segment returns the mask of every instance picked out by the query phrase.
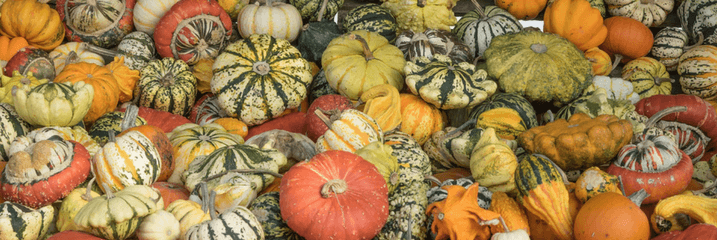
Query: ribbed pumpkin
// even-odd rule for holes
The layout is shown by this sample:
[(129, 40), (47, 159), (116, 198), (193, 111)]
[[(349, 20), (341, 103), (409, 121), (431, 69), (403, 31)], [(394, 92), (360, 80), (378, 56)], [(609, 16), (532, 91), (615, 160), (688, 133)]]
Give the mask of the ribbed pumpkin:
[[(513, 93), (519, 93), (531, 102), (548, 102), (559, 107), (579, 97), (583, 90), (591, 83), (592, 75), (592, 68), (589, 61), (585, 58), (583, 53), (567, 40), (556, 35), (533, 31), (523, 31), (495, 37), (492, 45), (485, 51), (488, 75), (498, 80), (499, 86), (504, 92)], [(561, 84), (562, 88), (554, 88), (555, 84)]]
[(214, 75), (211, 82), (211, 90), (217, 97), (219, 104), (229, 116), (235, 117), (250, 126), (257, 125), (280, 115), (287, 109), (297, 108), (306, 97), (308, 87), (312, 80), (309, 62), (302, 58), (298, 50), (286, 40), (280, 39), (264, 34), (255, 34), (247, 38), (231, 44), (217, 58), (213, 66)]
[(549, 0), (528, 1), (530, 0), (499, 0), (495, 2), (496, 6), (506, 10), (512, 15), (521, 20), (530, 20), (536, 18), (540, 12), (542, 12), (547, 5)]
[(117, 51), (98, 47), (91, 44), (84, 44), (84, 47), (90, 51), (101, 55), (106, 58), (125, 57), (125, 65), (133, 70), (140, 70), (151, 60), (155, 59), (155, 46), (154, 42), (149, 34), (139, 31), (135, 31), (125, 36), (116, 48)]
[[(689, 40), (687, 33), (683, 29), (676, 27), (665, 27), (656, 33), (654, 37), (654, 43), (650, 52), (652, 56), (665, 65), (668, 71), (675, 71), (678, 65), (680, 56), (690, 48), (694, 46), (688, 46)], [(699, 46), (701, 43), (698, 43)]]
[(701, 45), (690, 49), (681, 55), (677, 71), (680, 76), (680, 84), (684, 93), (697, 96), (704, 99), (715, 99), (717, 96), (717, 80), (715, 80), (713, 76), (717, 73), (717, 47), (710, 45)]
[(671, 95), (672, 87), (670, 76), (666, 69), (665, 65), (653, 58), (645, 57), (640, 57), (625, 64), (622, 70), (622, 77), (624, 80), (632, 82), (634, 92), (638, 93), (641, 99), (656, 95)]
[(686, 0), (677, 8), (677, 13), (682, 29), (686, 31), (692, 44), (697, 43), (699, 39), (704, 39), (704, 44), (714, 45), (717, 41), (717, 26), (714, 21), (708, 20), (712, 18), (717, 10), (717, 2), (710, 0)]
[(592, 7), (588, 1), (582, 0), (556, 0), (545, 9), (544, 24), (544, 31), (550, 33), (555, 33), (567, 39), (578, 47), (582, 51), (599, 46), (604, 41), (607, 36), (608, 32), (607, 28), (603, 24), (603, 19), (598, 10)]
[(452, 10), (457, 4), (458, 0), (410, 0), (406, 1), (402, 0), (388, 0), (383, 2), (382, 6), (388, 8), (396, 19), (400, 31), (409, 30), (416, 32), (422, 32), (428, 29), (436, 29), (449, 30), (457, 21), (454, 13)]
[(50, 82), (44, 83), (32, 88), (25, 85), (13, 91), (13, 101), (19, 116), (32, 125), (39, 126), (72, 126), (81, 122), (83, 117), (87, 114), (93, 100), (93, 87), (81, 81), (76, 83), (60, 83)]
[(498, 92), (470, 110), (470, 114), (469, 118), (476, 119), (483, 113), (490, 110), (498, 108), (507, 108), (515, 110), (520, 116), (527, 130), (534, 127), (539, 126), (536, 113), (530, 102), (520, 95), (516, 93), (506, 93)]
[(338, 150), (347, 151), (352, 153), (374, 141), (383, 141), (383, 132), (380, 126), (373, 118), (364, 113), (354, 109), (347, 109), (335, 114), (328, 116), (318, 110), (316, 113), (319, 117), (330, 128), (316, 140), (316, 146), (317, 152), (324, 152), (330, 150)]
[(139, 100), (139, 105), (180, 115), (187, 115), (195, 101), (196, 93), (196, 78), (192, 73), (188, 65), (183, 61), (172, 58), (164, 58), (160, 60), (154, 60), (144, 67), (140, 73), (141, 77), (137, 83), (137, 93)]
[(199, 223), (189, 228), (184, 236), (185, 239), (190, 240), (217, 239), (221, 239), (236, 238), (250, 240), (260, 240), (264, 239), (264, 232), (260, 222), (254, 214), (245, 207), (238, 206), (216, 216), (214, 208), (211, 204), (208, 208), (211, 216), (210, 220)]
[(600, 194), (589, 200), (582, 206), (575, 219), (574, 227), (576, 240), (581, 240), (594, 239), (599, 236), (601, 239), (612, 240), (645, 240), (650, 238), (650, 226), (648, 218), (643, 211), (639, 208), (640, 204), (634, 202), (634, 200), (618, 193), (609, 192)]
[(134, 95), (133, 93), (138, 82), (140, 78), (140, 71), (136, 70), (133, 70), (125, 65), (125, 59), (124, 55), (119, 57), (114, 57), (114, 60), (105, 66), (105, 67), (109, 69), (111, 73), (117, 82), (120, 90), (119, 102), (122, 103), (132, 100)]
[(128, 132), (123, 132), (122, 136), (113, 138), (111, 134), (109, 140), (103, 147), (92, 159), (93, 165), (93, 172), (97, 179), (98, 184), (107, 184), (110, 190), (117, 191), (132, 185), (150, 185), (156, 181), (160, 176), (162, 165), (162, 161), (160, 153), (152, 141), (143, 134), (137, 131), (130, 131)]
[(35, 78), (31, 72), (26, 75), (22, 75), (19, 71), (15, 71), (7, 76), (4, 75), (0, 76), (1, 80), (0, 91), (0, 102), (11, 104), (13, 107), (14, 105), (12, 90), (15, 87), (21, 87), (25, 85), (31, 88), (33, 88), (41, 84), (48, 82), (48, 79), (41, 79)]
[(164, 58), (168, 58), (172, 57), (184, 61), (189, 64), (195, 64), (199, 59), (208, 58), (215, 58), (226, 45), (232, 31), (231, 19), (221, 6), (216, 1), (194, 0), (181, 0), (172, 6), (172, 8), (164, 14), (157, 25), (153, 35), (156, 46), (157, 53)]
[(667, 19), (667, 15), (673, 10), (676, 1), (672, 0), (631, 0), (627, 1), (611, 0), (606, 0), (607, 10), (612, 16), (622, 16), (634, 19), (649, 27), (655, 27), (659, 26)]
[(409, 30), (402, 33), (397, 37), (395, 44), (404, 54), (407, 61), (413, 61), (419, 57), (425, 57), (432, 60), (434, 55), (439, 54), (448, 56), (454, 63), (467, 62), (473, 62), (473, 54), (469, 46), (465, 45), (450, 32), (445, 30), (427, 29), (426, 31), (417, 33)]
[(13, 105), (6, 103), (0, 103), (0, 123), (7, 127), (0, 128), (0, 143), (2, 147), (0, 147), (0, 161), (5, 162), (8, 160), (11, 154), (9, 153), (11, 144), (16, 137), (22, 136), (28, 133), (30, 129), (30, 125), (21, 118), (17, 113)]
[(180, 0), (137, 0), (134, 8), (133, 19), (133, 23), (136, 30), (150, 34), (153, 34), (156, 26), (160, 20), (163, 15), (175, 4)]
[[(172, 173), (174, 169), (174, 149), (169, 139), (163, 130), (157, 126), (149, 125), (143, 125), (135, 126), (133, 121), (129, 120), (125, 122), (121, 123), (122, 131), (117, 137), (120, 138), (129, 133), (134, 132), (138, 132), (140, 133), (149, 139), (157, 150), (161, 160), (160, 176), (154, 181), (166, 181)], [(135, 119), (139, 112), (139, 107), (130, 104), (125, 111), (126, 116), (125, 117), (129, 119)]]
[(121, 41), (123, 37), (131, 32), (135, 28), (132, 22), (133, 14), (133, 10), (136, 0), (85, 0), (81, 1), (61, 0), (56, 1), (56, 8), (60, 18), (64, 20), (65, 24), (65, 34), (68, 41), (79, 42), (88, 42), (100, 47), (107, 48), (115, 46)]
[[(97, 143), (102, 146), (106, 144), (109, 138), (109, 132), (112, 131), (118, 133), (122, 131), (122, 127), (121, 124), (125, 116), (124, 112), (117, 111), (113, 111), (102, 115), (89, 129), (88, 133), (92, 138)], [(147, 121), (143, 118), (139, 116), (136, 116), (134, 125), (138, 126), (147, 124)]]
[(389, 43), (387, 39), (377, 33), (360, 30), (348, 33), (334, 39), (323, 53), (321, 65), (323, 66), (327, 80), (332, 88), (352, 100), (357, 100), (363, 92), (374, 86), (382, 84), (390, 84), (400, 90), (404, 88), (404, 66), (406, 62), (400, 49)]
[(442, 130), (446, 123), (446, 117), (444, 113), (434, 106), (426, 102), (416, 95), (403, 93), (405, 94), (400, 94), (401, 107), (402, 123), (399, 131), (409, 134), (415, 139), (418, 144), (423, 145), (430, 137), (433, 133)]
[(78, 62), (84, 62), (93, 63), (102, 66), (105, 64), (104, 60), (101, 56), (90, 51), (83, 46), (83, 43), (75, 42), (69, 42), (56, 47), (49, 55), (52, 60), (55, 67), (55, 72), (58, 73), (62, 71), (65, 65)]
[(26, 39), (29, 45), (37, 47), (46, 51), (49, 51), (60, 45), (64, 39), (65, 29), (61, 16), (53, 9), (49, 5), (33, 0), (9, 0), (4, 2), (0, 8), (0, 15), (5, 16), (0, 19), (0, 34), (13, 38), (18, 37), (22, 37)]
[(203, 198), (201, 204), (191, 200), (177, 200), (173, 202), (166, 206), (165, 210), (173, 214), (180, 222), (180, 235), (183, 236), (185, 235), (188, 229), (197, 224), (211, 219), (211, 215), (208, 211), (209, 203), (208, 197), (205, 197), (206, 201)]
[(380, 5), (373, 3), (367, 3), (356, 7), (350, 10), (343, 19), (342, 26), (345, 32), (349, 32), (359, 30), (365, 30), (371, 32), (375, 32), (385, 37), (390, 42), (394, 42), (398, 34), (398, 26), (394, 17), (388, 9)]
[(0, 239), (43, 239), (48, 232), (50, 226), (54, 220), (54, 215), (55, 211), (53, 207), (49, 205), (36, 209), (25, 206), (21, 204), (5, 201), (4, 203), (0, 203)]
[(90, 125), (103, 114), (113, 111), (119, 102), (119, 86), (109, 69), (103, 67), (92, 63), (79, 62), (67, 65), (64, 70), (57, 75), (53, 81), (58, 83), (65, 82), (70, 82), (74, 83), (82, 81), (93, 86), (94, 90), (94, 97), (90, 109), (83, 119), (86, 125)]
[(0, 60), (7, 62), (9, 60), (21, 49), (30, 44), (22, 37), (18, 37), (10, 38), (6, 36), (0, 36)]
[(483, 56), (485, 50), (489, 47), (492, 40), (496, 36), (514, 32), (518, 32), (523, 29), (522, 24), (512, 15), (507, 11), (496, 6), (487, 6), (484, 8), (479, 5), (477, 1), (472, 1), (476, 8), (465, 15), (457, 22), (455, 27), (451, 31), (470, 48), (471, 53), (475, 57), (479, 57)]
[(252, 35), (257, 34), (266, 34), (278, 39), (288, 40), (289, 42), (293, 41), (298, 37), (300, 30), (303, 25), (300, 13), (297, 8), (290, 4), (277, 1), (269, 0), (263, 5), (259, 2), (255, 2), (244, 7), (240, 12), (237, 18), (238, 24), (238, 28), (240, 35), (244, 38), (248, 38)]

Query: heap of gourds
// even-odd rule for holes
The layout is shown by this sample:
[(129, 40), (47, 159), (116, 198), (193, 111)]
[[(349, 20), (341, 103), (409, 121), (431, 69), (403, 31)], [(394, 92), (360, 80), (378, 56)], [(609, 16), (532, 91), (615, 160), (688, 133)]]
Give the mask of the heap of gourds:
[[(717, 13), (717, 0), (497, 0), (493, 7), (471, 0), (476, 9), (457, 19), (453, 10), (458, 0), (384, 0), (353, 7), (339, 23), (333, 20), (345, 0), (60, 0), (0, 0), (0, 123), (0, 239), (34, 240), (39, 239), (470, 239), (688, 239), (717, 237), (717, 28), (707, 19)], [(664, 27), (654, 35), (650, 27), (661, 27), (671, 13), (678, 16), (682, 28)], [(519, 20), (533, 19), (542, 13), (543, 29), (524, 28)]]

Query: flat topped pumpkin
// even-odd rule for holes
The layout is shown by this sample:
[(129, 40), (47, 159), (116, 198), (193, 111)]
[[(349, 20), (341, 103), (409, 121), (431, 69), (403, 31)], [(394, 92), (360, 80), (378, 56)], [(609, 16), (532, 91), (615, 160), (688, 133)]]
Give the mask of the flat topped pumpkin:
[(559, 119), (545, 125), (533, 128), (519, 135), (518, 142), (527, 152), (544, 154), (552, 160), (562, 169), (566, 171), (578, 169), (583, 169), (609, 163), (618, 153), (620, 149), (631, 141), (633, 133), (631, 124), (626, 120), (621, 120), (613, 115), (600, 115), (595, 118), (591, 118), (585, 113), (576, 113), (567, 120)]

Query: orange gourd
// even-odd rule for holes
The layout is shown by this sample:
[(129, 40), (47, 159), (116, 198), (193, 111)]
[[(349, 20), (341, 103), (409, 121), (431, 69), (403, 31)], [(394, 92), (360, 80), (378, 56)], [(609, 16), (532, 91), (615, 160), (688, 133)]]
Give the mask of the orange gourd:
[(553, 33), (557, 34), (565, 38), (574, 44), (582, 51), (598, 46), (603, 43), (608, 34), (608, 30), (603, 24), (603, 18), (598, 9), (592, 7), (587, 0), (556, 0), (545, 9), (544, 20), (544, 32)]
[(57, 11), (45, 3), (35, 0), (6, 0), (0, 8), (0, 34), (13, 38), (18, 37), (22, 37), (26, 39), (29, 44), (46, 51), (50, 51), (61, 44), (65, 36), (65, 26)]
[(536, 18), (539, 13), (543, 11), (547, 4), (549, 0), (496, 0), (495, 5), (507, 11), (511, 14), (518, 19), (523, 20), (528, 20)]
[(121, 103), (126, 102), (132, 100), (133, 96), (133, 92), (140, 77), (140, 72), (137, 70), (133, 70), (128, 67), (124, 64), (124, 57), (114, 57), (114, 61), (106, 65), (105, 67), (110, 70), (112, 75), (118, 83), (119, 91), (119, 102)]
[(418, 96), (409, 93), (400, 94), (401, 113), (402, 123), (401, 121), (400, 131), (410, 135), (421, 145), (428, 141), (432, 134), (443, 129), (447, 120), (445, 113), (441, 111), (433, 105), (426, 102)]
[[(488, 210), (498, 213), (502, 216), (507, 226), (510, 230), (523, 229), (529, 234), (530, 233), (530, 229), (526, 212), (516, 201), (505, 193), (499, 191), (493, 193), (491, 200), (491, 204)], [(496, 233), (507, 232), (502, 225), (493, 225), (489, 227), (494, 235)]]
[(0, 60), (9, 61), (18, 51), (24, 47), (29, 45), (25, 39), (21, 37), (10, 38), (6, 36), (0, 36)]
[[(541, 219), (537, 216), (529, 211), (524, 211), (527, 215), (530, 232), (531, 239), (560, 239), (552, 230), (546, 221)], [(575, 184), (570, 184), (566, 185), (569, 192), (569, 213), (573, 223), (579, 211), (583, 204), (576, 196), (574, 190)]]
[(594, 76), (608, 76), (611, 72), (613, 70), (613, 66), (611, 58), (609, 54), (602, 50), (597, 47), (594, 47), (589, 49), (584, 52), (585, 56), (590, 62), (592, 66), (593, 72), (592, 70)]
[(574, 231), (575, 240), (595, 239), (634, 240), (648, 240), (650, 237), (650, 223), (644, 212), (629, 198), (614, 192), (606, 192), (598, 195), (588, 200), (582, 207), (575, 218)]
[(481, 208), (476, 200), (478, 197), (479, 187), (479, 183), (474, 183), (467, 188), (457, 185), (451, 185), (441, 187), (447, 191), (447, 196), (444, 200), (430, 204), (426, 209), (426, 213), (434, 218), (431, 226), (431, 231), (436, 234), (436, 240), (446, 239), (463, 240), (473, 239), (478, 240), (488, 240), (491, 234), (489, 226), (501, 216), (498, 213)]
[(57, 75), (53, 81), (59, 83), (66, 82), (70, 82), (74, 83), (82, 81), (93, 86), (94, 90), (94, 97), (90, 109), (83, 119), (86, 125), (90, 125), (102, 115), (112, 111), (116, 108), (119, 101), (120, 89), (117, 82), (109, 69), (92, 63), (80, 62), (68, 65)]
[(631, 18), (619, 16), (614, 16), (604, 20), (604, 23), (608, 30), (608, 34), (604, 42), (598, 47), (601, 49), (611, 55), (615, 55), (616, 61), (621, 58), (623, 63), (627, 62), (630, 60), (645, 56), (649, 53), (654, 42), (654, 37), (650, 29), (639, 21)]
[(229, 133), (235, 134), (241, 136), (242, 138), (246, 138), (248, 134), (248, 127), (245, 123), (240, 120), (236, 118), (226, 117), (222, 118), (220, 118), (216, 119), (213, 123), (215, 123), (221, 126)]

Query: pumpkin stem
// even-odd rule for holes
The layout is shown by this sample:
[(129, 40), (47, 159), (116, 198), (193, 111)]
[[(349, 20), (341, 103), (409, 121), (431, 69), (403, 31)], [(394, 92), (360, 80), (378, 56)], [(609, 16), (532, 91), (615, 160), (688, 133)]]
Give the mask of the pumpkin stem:
[(539, 43), (535, 43), (530, 45), (530, 49), (536, 53), (545, 53), (547, 50), (547, 46), (545, 44)]
[(125, 110), (124, 116), (122, 119), (120, 126), (122, 131), (124, 131), (128, 129), (136, 126), (136, 119), (138, 116), (138, 107), (134, 105), (130, 104)]
[(704, 36), (703, 36), (702, 32), (697, 32), (698, 36), (698, 41), (693, 45), (686, 46), (685, 45), (684, 50), (688, 50), (694, 48), (694, 47), (702, 45), (704, 40)]
[(651, 195), (644, 190), (645, 189), (640, 189), (639, 191), (635, 192), (629, 196), (628, 197), (629, 199), (639, 207), (646, 198), (650, 196)]
[(433, 183), (434, 183), (438, 186), (441, 186), (442, 182), (438, 179), (435, 177), (431, 175), (425, 175), (424, 178), (424, 180), (428, 180)]
[(676, 106), (667, 108), (661, 110), (653, 115), (654, 116), (650, 117), (645, 125), (645, 129), (652, 127), (654, 127), (658, 121), (659, 121), (664, 117), (670, 114), (674, 113), (683, 112), (687, 110), (687, 107), (683, 106)]
[(369, 47), (367, 42), (364, 38), (359, 35), (355, 34), (350, 34), (349, 37), (349, 39), (353, 40), (357, 40), (361, 43), (366, 61), (369, 61), (375, 58), (372, 53)]
[(332, 194), (332, 193), (336, 195), (344, 193), (347, 189), (347, 183), (342, 179), (332, 179), (325, 183), (322, 187), (320, 192), (323, 198), (329, 198)]
[(209, 198), (208, 194), (209, 195), (206, 182), (200, 182), (198, 188), (199, 186), (199, 192), (201, 200), (201, 208), (203, 212), (207, 213), (209, 210), (209, 204), (210, 206)]
[(668, 78), (655, 78), (654, 81), (656, 85), (660, 85), (665, 82), (669, 82), (674, 83), (675, 81), (674, 79)]
[(77, 52), (73, 50), (68, 53), (66, 63), (65, 61), (65, 66), (68, 66), (66, 65), (77, 63), (81, 61), (81, 59), (77, 53)]
[[(620, 62), (623, 58), (623, 55), (619, 54), (615, 54), (615, 59), (612, 64), (611, 74), (617, 68)], [(628, 77), (624, 77), (622, 78), (626, 78)]]
[(254, 63), (252, 69), (254, 72), (263, 76), (268, 74), (271, 70), (271, 68), (269, 64), (267, 62), (263, 61), (259, 61)]
[[(92, 186), (94, 183), (96, 179), (96, 176), (92, 176), (94, 177), (87, 183), (85, 195), (84, 193), (81, 197), (81, 198), (86, 201), (90, 201), (93, 198), (91, 194), (91, 190)], [(92, 169), (92, 165), (91, 163), (91, 167)]]
[(107, 199), (111, 199), (115, 197), (114, 192), (113, 194), (112, 190), (107, 183), (102, 183), (101, 186), (103, 190), (105, 193)]
[(475, 126), (477, 122), (477, 119), (470, 119), (461, 125), (457, 128), (445, 134), (444, 137), (449, 137), (453, 136), (458, 133), (463, 131), (466, 128), (470, 126)]
[(217, 215), (215, 205), (216, 193), (213, 189), (209, 195), (208, 208), (210, 216), (210, 217), (212, 220), (217, 218)]
[(620, 184), (619, 186), (623, 196), (625, 196), (626, 193), (625, 192), (623, 181), (621, 175), (618, 175), (618, 180)]
[(320, 22), (323, 20), (323, 16), (325, 12), (328, 0), (323, 0), (317, 17), (317, 21)]
[(471, 0), (471, 1), (476, 8), (475, 9), (476, 12), (478, 12), (482, 20), (488, 18), (484, 11), (484, 10), (481, 5), (476, 1), (478, 0)]
[(427, 2), (427, 0), (417, 0), (417, 6), (421, 8), (424, 8), (422, 7), (426, 6)]
[(108, 133), (108, 142), (106, 143), (115, 142), (116, 138), (115, 134), (116, 134), (114, 130), (109, 130)]
[(269, 170), (261, 169), (231, 169), (233, 170), (228, 170), (205, 178), (202, 182), (207, 182), (221, 177), (229, 173), (240, 173), (259, 174), (267, 174), (271, 175), (276, 178), (280, 178), (284, 175)]
[[(321, 108), (317, 108), (314, 112), (325, 125), (330, 128), (332, 121), (326, 114), (326, 111), (322, 110)], [(332, 116), (334, 115), (333, 113)]]
[(80, 44), (80, 48), (82, 48), (94, 53), (105, 56), (109, 57), (113, 57), (119, 54), (117, 51), (107, 49), (96, 46), (85, 42), (81, 42)]

